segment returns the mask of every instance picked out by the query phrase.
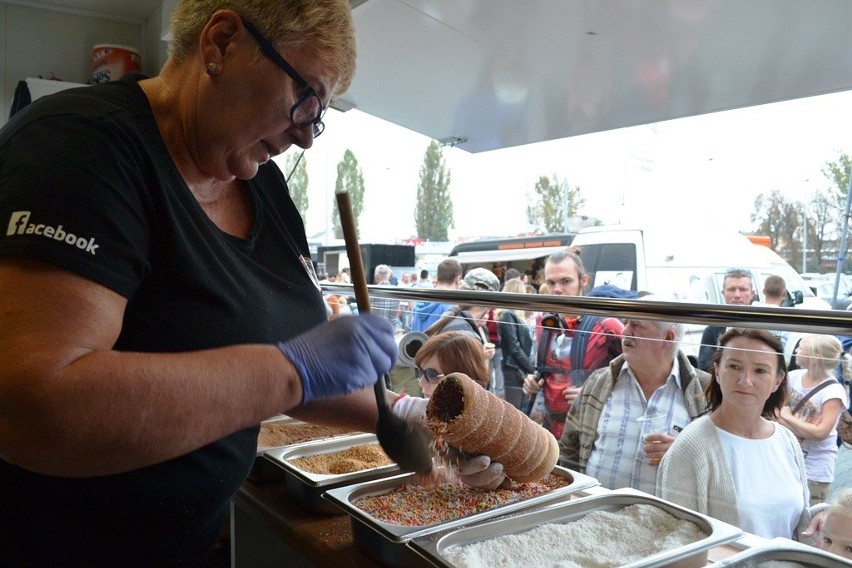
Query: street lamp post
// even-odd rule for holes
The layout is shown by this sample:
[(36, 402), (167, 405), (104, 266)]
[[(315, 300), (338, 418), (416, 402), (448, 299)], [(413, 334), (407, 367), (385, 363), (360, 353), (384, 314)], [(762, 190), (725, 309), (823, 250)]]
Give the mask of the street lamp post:
[[(803, 234), (802, 257), (802, 267), (801, 272), (803, 273), (807, 272), (807, 259), (808, 237), (808, 227), (807, 210), (803, 207), (803, 224), (804, 230)], [(804, 180), (805, 183), (809, 182), (809, 178)]]
[(838, 293), (839, 285), (846, 253), (850, 211), (852, 208), (852, 178), (851, 176), (847, 188), (847, 196), (844, 217), (843, 226), (836, 265), (836, 272), (831, 305), (833, 308), (836, 304)]

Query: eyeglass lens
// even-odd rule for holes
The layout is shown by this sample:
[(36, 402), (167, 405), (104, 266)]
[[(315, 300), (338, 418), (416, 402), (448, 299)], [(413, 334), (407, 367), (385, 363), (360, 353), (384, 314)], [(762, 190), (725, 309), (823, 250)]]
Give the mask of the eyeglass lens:
[(309, 125), (313, 125), (313, 134), (315, 138), (320, 135), (324, 129), (324, 124), (321, 118), (325, 115), (325, 110), (317, 94), (312, 89), (308, 89), (293, 106), (291, 110), (291, 118), (297, 127), (301, 128)]
[(246, 28), (258, 43), (264, 54), (289, 76), (299, 87), (303, 93), (291, 108), (290, 115), (295, 125), (300, 129), (312, 124), (312, 132), (314, 137), (319, 136), (324, 130), (324, 124), (322, 120), (326, 110), (323, 106), (321, 100), (317, 94), (302, 77), (277, 51), (261, 32), (250, 22), (244, 18), (243, 22)]
[(433, 368), (423, 369), (419, 367), (415, 367), (416, 375), (418, 379), (422, 378), (426, 378), (430, 382), (434, 382), (444, 375)]

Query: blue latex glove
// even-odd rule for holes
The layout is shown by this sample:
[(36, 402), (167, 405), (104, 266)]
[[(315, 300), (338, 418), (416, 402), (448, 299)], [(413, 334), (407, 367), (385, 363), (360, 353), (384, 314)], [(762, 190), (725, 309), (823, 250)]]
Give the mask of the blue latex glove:
[(302, 383), (303, 391), (302, 405), (314, 399), (343, 395), (374, 384), (381, 375), (389, 373), (395, 362), (398, 350), (392, 328), (386, 319), (370, 314), (342, 317), (316, 327), (286, 342), (279, 343), (278, 347), (297, 369)]

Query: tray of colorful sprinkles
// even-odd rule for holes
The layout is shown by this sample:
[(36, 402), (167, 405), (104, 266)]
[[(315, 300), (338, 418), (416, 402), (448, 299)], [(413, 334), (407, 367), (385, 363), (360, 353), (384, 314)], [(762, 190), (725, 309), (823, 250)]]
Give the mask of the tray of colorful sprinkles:
[(547, 477), (535, 483), (513, 483), (509, 489), (481, 490), (465, 486), (458, 481), (435, 485), (420, 483), (415, 474), (403, 474), (328, 490), (323, 497), (350, 514), (354, 538), (357, 544), (374, 559), (387, 565), (402, 566), (416, 565), (419, 557), (406, 545), (410, 540), (441, 530), (499, 516), (541, 503), (568, 497), (573, 493), (598, 485), (598, 480), (557, 465)]

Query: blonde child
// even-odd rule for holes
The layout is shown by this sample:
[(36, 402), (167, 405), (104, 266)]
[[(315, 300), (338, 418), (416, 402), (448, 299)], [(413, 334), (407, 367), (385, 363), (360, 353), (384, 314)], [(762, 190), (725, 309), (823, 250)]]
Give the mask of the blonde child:
[(852, 560), (852, 488), (843, 491), (832, 505), (826, 510), (822, 527), (822, 538), (818, 545), (821, 549), (843, 557)]

